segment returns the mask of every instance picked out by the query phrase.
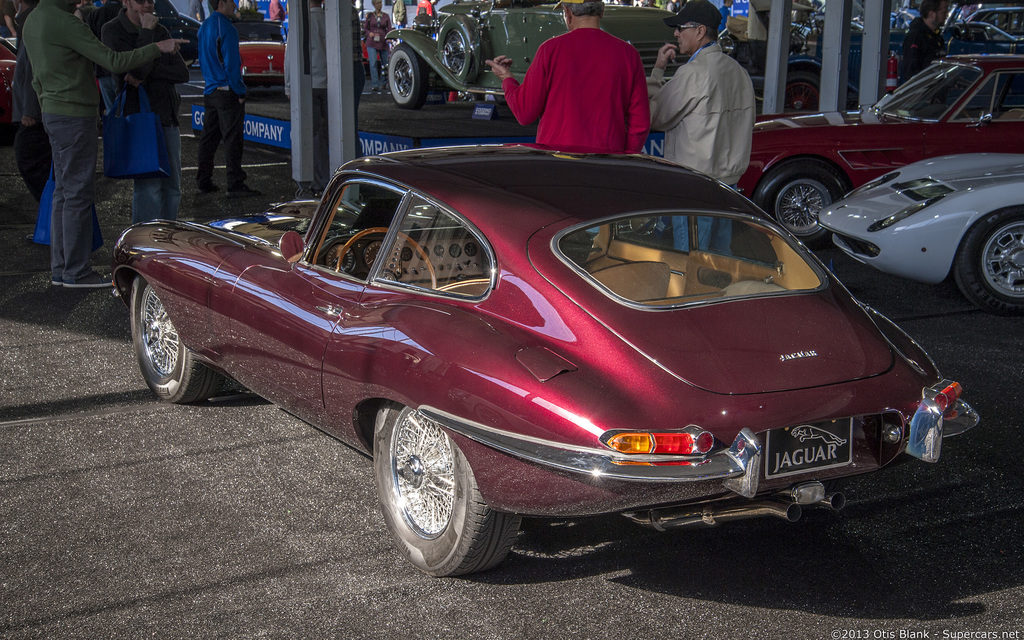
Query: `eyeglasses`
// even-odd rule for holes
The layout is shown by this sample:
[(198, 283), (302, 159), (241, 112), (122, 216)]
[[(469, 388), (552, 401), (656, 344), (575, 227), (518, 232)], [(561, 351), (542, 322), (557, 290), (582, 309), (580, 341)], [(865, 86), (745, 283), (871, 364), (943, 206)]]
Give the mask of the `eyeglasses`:
[(686, 25), (677, 25), (675, 28), (675, 32), (678, 32), (682, 30), (700, 27), (705, 25), (697, 24), (688, 24)]

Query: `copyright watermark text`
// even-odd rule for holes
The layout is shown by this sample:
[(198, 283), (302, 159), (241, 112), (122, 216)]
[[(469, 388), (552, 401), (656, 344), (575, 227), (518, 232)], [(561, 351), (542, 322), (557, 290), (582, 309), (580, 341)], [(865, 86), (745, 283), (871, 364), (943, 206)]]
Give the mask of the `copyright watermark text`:
[(914, 629), (835, 629), (830, 634), (831, 640), (1024, 640), (1020, 631), (997, 631), (979, 630), (975, 631)]

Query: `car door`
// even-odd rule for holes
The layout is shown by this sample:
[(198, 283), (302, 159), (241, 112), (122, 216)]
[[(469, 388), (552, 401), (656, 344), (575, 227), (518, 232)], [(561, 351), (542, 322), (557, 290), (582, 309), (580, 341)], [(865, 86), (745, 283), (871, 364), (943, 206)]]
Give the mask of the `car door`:
[(1021, 137), (1024, 133), (1024, 69), (1008, 69), (995, 72), (984, 79), (979, 88), (963, 102), (946, 121), (927, 128), (925, 143), (927, 157), (959, 153), (991, 152), (996, 153), (1019, 153)]
[(479, 232), (468, 221), (441, 204), (413, 193), (405, 202), (377, 252), (369, 282), (352, 316), (337, 324), (324, 358), (324, 400), (328, 410), (325, 429), (344, 440), (356, 440), (352, 418), (353, 402), (368, 397), (392, 397), (404, 402), (413, 402), (403, 384), (415, 386), (417, 395), (426, 394), (428, 389), (446, 385), (445, 373), (453, 363), (435, 351), (436, 344), (465, 339), (465, 349), (473, 350), (473, 337), (453, 326), (455, 309), (484, 299), (495, 284), (496, 272), (494, 254)]
[(257, 261), (242, 272), (233, 290), (234, 313), (231, 320), (232, 370), (239, 381), (295, 414), (315, 424), (323, 424), (322, 364), (326, 347), (335, 330), (363, 330), (359, 302), (377, 250), (403, 198), (403, 192), (370, 180), (351, 180), (328, 192), (329, 203), (322, 206), (307, 236), (307, 247), (297, 261), (292, 264), (278, 254), (276, 260)]

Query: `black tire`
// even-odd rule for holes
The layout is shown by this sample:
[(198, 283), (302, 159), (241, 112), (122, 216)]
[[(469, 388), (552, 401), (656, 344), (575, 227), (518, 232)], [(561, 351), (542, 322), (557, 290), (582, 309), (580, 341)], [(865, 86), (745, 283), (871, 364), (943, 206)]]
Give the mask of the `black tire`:
[(818, 111), (820, 102), (820, 80), (817, 75), (806, 71), (795, 71), (787, 75), (784, 99), (784, 109), (788, 111)]
[(840, 198), (848, 190), (845, 177), (824, 162), (810, 159), (786, 163), (770, 171), (755, 190), (753, 201), (809, 246), (819, 244), (828, 237), (828, 233), (819, 223), (819, 216), (826, 207)]
[(204, 400), (216, 394), (222, 386), (223, 376), (204, 365), (181, 343), (176, 330), (154, 289), (143, 277), (137, 277), (132, 284), (131, 305), (131, 328), (133, 341), (142, 374), (148, 386), (159, 399), (167, 402), (183, 404)]
[(407, 44), (401, 43), (391, 52), (388, 74), (388, 81), (392, 97), (398, 107), (405, 109), (419, 109), (425, 104), (429, 88), (429, 69), (424, 61)]
[(997, 315), (1024, 315), (1024, 235), (1024, 207), (1013, 207), (988, 214), (973, 225), (964, 236), (954, 261), (953, 270), (955, 281), (965, 297), (981, 309)]
[(377, 415), (373, 447), (375, 482), (384, 519), (400, 551), (418, 569), (432, 576), (454, 576), (487, 570), (501, 562), (508, 554), (518, 533), (521, 520), (519, 516), (492, 510), (483, 500), (478, 490), (472, 469), (462, 452), (446, 433), (431, 421), (407, 407), (389, 406)]

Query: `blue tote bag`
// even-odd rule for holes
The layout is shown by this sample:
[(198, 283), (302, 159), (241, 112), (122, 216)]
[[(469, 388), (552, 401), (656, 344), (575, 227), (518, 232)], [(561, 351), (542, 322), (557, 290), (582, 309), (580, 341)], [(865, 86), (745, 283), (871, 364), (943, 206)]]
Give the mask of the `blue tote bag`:
[(140, 107), (140, 113), (124, 115), (127, 86), (126, 84), (114, 101), (112, 109), (103, 119), (103, 159), (104, 175), (111, 178), (133, 178), (137, 179), (169, 177), (170, 169), (163, 128), (159, 116), (151, 111), (147, 95), (143, 87), (137, 87)]
[[(51, 172), (40, 198), (36, 226), (32, 238), (33, 242), (49, 246), (51, 235), (52, 201), (55, 184), (54, 173), (51, 165)], [(92, 250), (94, 251), (104, 244), (95, 207), (93, 204), (92, 209), (93, 233), (93, 243)]]

